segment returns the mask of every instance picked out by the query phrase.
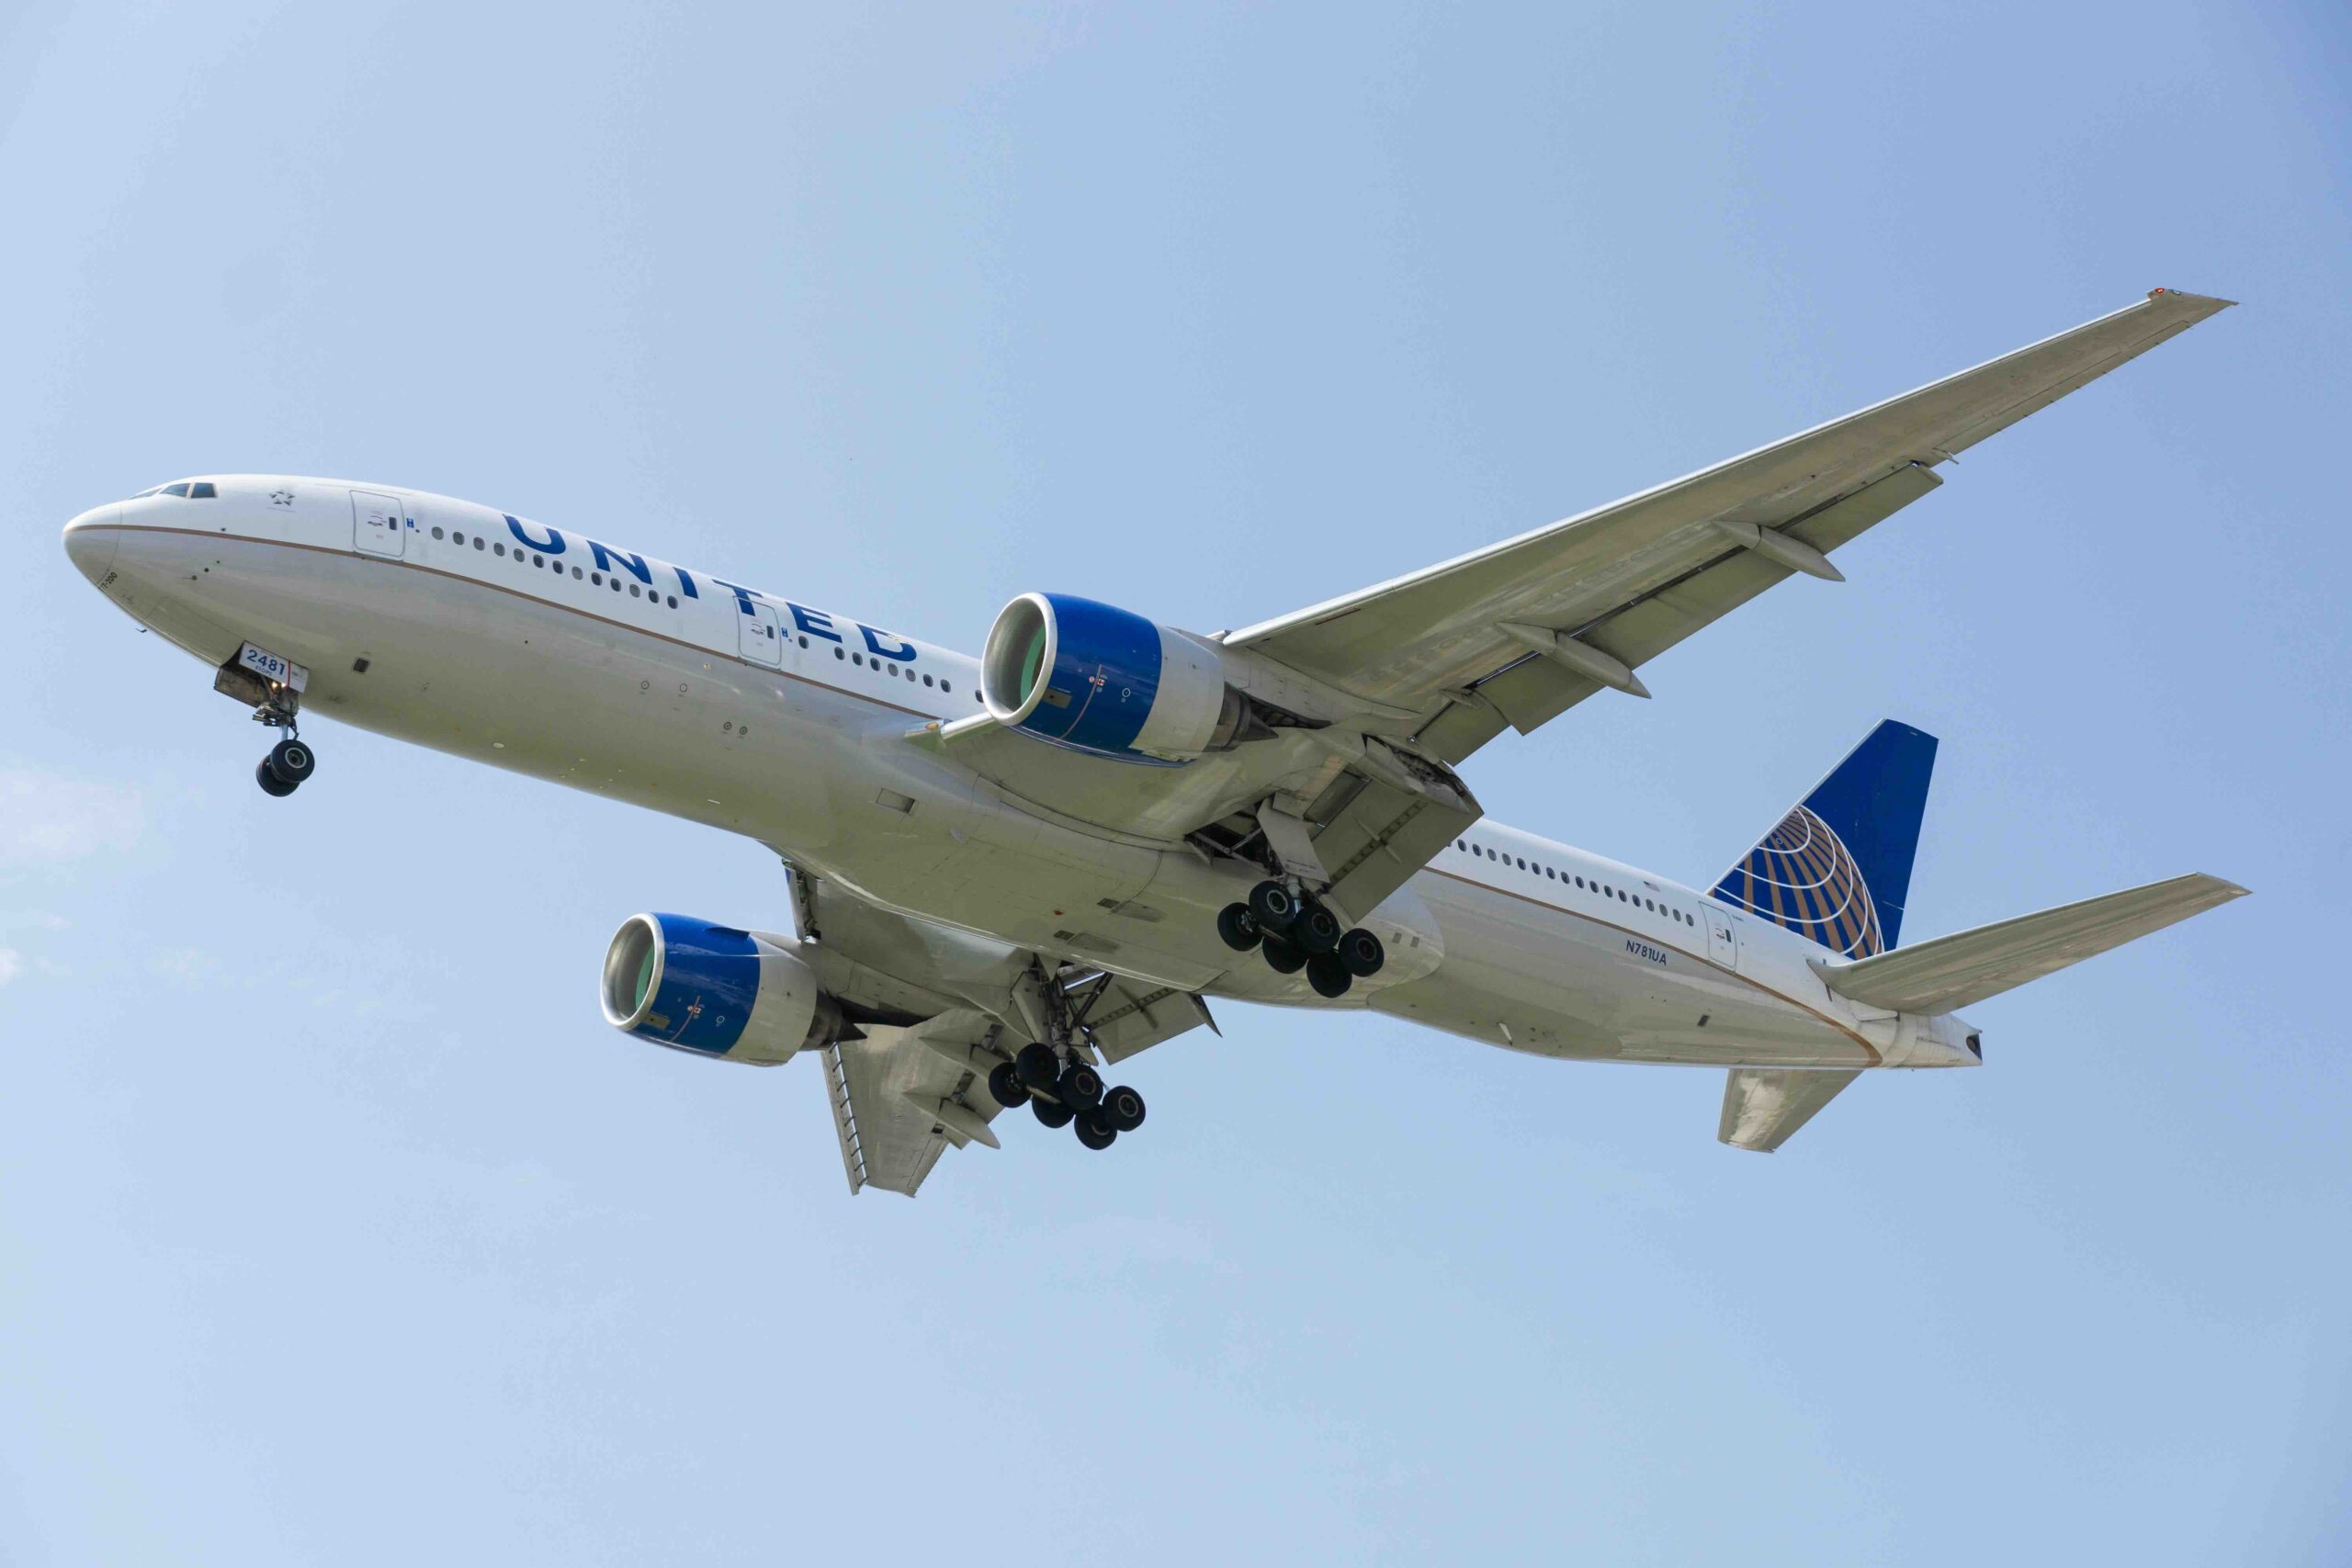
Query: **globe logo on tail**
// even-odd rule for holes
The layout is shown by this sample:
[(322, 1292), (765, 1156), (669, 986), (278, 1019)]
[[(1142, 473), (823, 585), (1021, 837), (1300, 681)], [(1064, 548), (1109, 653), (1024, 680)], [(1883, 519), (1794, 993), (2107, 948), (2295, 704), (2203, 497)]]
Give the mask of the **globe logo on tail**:
[(1852, 853), (1827, 824), (1808, 807), (1799, 804), (1717, 885), (1716, 896), (1847, 956), (1860, 959), (1887, 950), (1875, 903)]

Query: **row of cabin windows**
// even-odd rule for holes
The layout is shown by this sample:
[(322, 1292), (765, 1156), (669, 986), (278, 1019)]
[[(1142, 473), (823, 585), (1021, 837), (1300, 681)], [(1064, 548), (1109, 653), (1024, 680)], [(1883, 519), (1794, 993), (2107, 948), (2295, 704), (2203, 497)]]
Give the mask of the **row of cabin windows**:
[[(903, 667), (897, 661), (876, 656), (869, 660), (863, 653), (850, 652), (837, 643), (831, 650), (837, 660), (844, 660), (860, 668), (872, 668), (891, 678), (902, 678), (911, 682), (917, 679), (917, 671)], [(922, 684), (952, 694), (952, 682), (944, 679), (935, 679), (931, 673), (921, 673)], [(800, 649), (807, 650), (811, 647), (809, 638), (803, 634), (795, 638)]]
[[(502, 558), (509, 556), (509, 547), (503, 542), (492, 541), (478, 534), (469, 537), (460, 531), (451, 531), (447, 535), (451, 543), (462, 547), (470, 544), (477, 551), (487, 550)], [(608, 586), (617, 594), (625, 584), (618, 573), (607, 577), (603, 571), (590, 571), (575, 565), (569, 568), (571, 578), (587, 580), (594, 586)], [(628, 594), (661, 603), (666, 598), (658, 591), (631, 581), (626, 584)], [(551, 564), (543, 554), (532, 552), (527, 555), (528, 565), (544, 570)], [(519, 544), (510, 553), (517, 565), (525, 564), (526, 552)], [(435, 540), (444, 539), (445, 530), (437, 525), (430, 530)], [(667, 608), (678, 608), (676, 594), (666, 595)], [(558, 561), (551, 566), (560, 576), (565, 570), (564, 563)]]
[(1641, 907), (1686, 925), (1694, 926), (1698, 923), (1694, 917), (1655, 899), (1585, 879), (1582, 875), (1560, 873), (1555, 868), (1457, 840), (1457, 850), (1503, 863), (1564, 884), (1572, 884), (1575, 887)]
[[(461, 531), (447, 531), (446, 536), (452, 544), (489, 551), (503, 558), (510, 551), (503, 541), (492, 541), (478, 534), (469, 538)], [(575, 565), (570, 569), (572, 578), (587, 580), (596, 586), (609, 585), (616, 593), (625, 586), (617, 573), (609, 578), (600, 571), (588, 571)], [(664, 601), (670, 609), (679, 607), (676, 595), (664, 595), (629, 581), (626, 586), (630, 596)], [(893, 678), (917, 679), (914, 671), (902, 671), (897, 662), (876, 657), (870, 666)], [(862, 653), (849, 653), (838, 644), (833, 650), (837, 660), (844, 659), (864, 669), (869, 662)], [(921, 676), (923, 685), (952, 694), (952, 682), (923, 672)], [(533, 551), (527, 556), (531, 567), (544, 569), (549, 564), (544, 555)], [(525, 562), (526, 552), (518, 545), (511, 552), (517, 564)], [(445, 538), (445, 529), (435, 525), (430, 532), (436, 541)], [(809, 649), (809, 639), (804, 635), (796, 638), (802, 650)], [(560, 575), (566, 568), (559, 560), (552, 567)], [(976, 703), (983, 700), (979, 694), (975, 694)]]

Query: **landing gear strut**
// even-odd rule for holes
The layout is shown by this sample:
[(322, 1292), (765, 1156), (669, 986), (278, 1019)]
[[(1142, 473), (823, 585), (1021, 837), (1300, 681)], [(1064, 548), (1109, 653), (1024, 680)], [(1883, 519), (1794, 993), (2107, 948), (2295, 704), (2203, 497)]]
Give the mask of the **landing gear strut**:
[(1146, 1117), (1143, 1097), (1126, 1085), (1107, 1088), (1081, 1042), (1091, 1039), (1085, 1018), (1102, 987), (1072, 1007), (1070, 991), (1051, 983), (1040, 985), (1035, 995), (1041, 1005), (1043, 1030), (1051, 1039), (1025, 1043), (1010, 1061), (1001, 1062), (988, 1075), (989, 1092), (1007, 1110), (1027, 1104), (1039, 1122), (1052, 1129), (1074, 1124), (1079, 1142), (1091, 1149), (1108, 1148), (1120, 1134), (1139, 1127)]
[(1283, 882), (1270, 879), (1254, 886), (1247, 901), (1227, 906), (1217, 916), (1218, 935), (1234, 951), (1261, 950), (1269, 966), (1281, 975), (1295, 974), (1304, 967), (1310, 986), (1324, 998), (1336, 998), (1349, 991), (1354, 979), (1375, 975), (1385, 963), (1385, 949), (1376, 935), (1363, 928), (1345, 929), (1333, 912), (1311, 894), (1302, 893)]
[[(216, 673), (215, 689), (251, 705), (254, 721), (284, 732), (281, 738), (255, 768), (255, 780), (261, 790), (276, 798), (288, 795), (315, 771), (315, 752), (298, 737), (301, 671), (273, 656), (259, 655), (270, 667), (288, 673), (295, 684), (263, 675), (262, 665), (232, 660)], [(244, 651), (254, 652), (250, 643)]]

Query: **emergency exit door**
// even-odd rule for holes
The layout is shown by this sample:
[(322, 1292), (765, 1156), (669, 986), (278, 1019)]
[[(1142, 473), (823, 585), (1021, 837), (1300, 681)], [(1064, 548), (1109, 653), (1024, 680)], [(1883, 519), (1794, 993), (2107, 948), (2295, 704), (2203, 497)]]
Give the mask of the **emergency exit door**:
[(769, 666), (779, 666), (782, 659), (782, 647), (776, 615), (773, 607), (763, 603), (747, 598), (739, 598), (739, 631), (743, 657)]
[(355, 546), (361, 553), (398, 558), (405, 553), (402, 503), (395, 497), (354, 490), (352, 496)]
[(1709, 955), (1713, 962), (1727, 969), (1736, 969), (1736, 940), (1731, 922), (1709, 900), (1702, 904), (1703, 918), (1707, 925), (1709, 939)]

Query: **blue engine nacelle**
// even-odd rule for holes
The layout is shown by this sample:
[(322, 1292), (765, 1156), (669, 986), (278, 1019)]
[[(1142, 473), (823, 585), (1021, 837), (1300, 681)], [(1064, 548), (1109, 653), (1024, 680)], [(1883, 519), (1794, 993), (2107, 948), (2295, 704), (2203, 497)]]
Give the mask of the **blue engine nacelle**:
[(1164, 627), (1117, 607), (1070, 595), (1028, 592), (1008, 604), (990, 628), (982, 657), (981, 692), (988, 710), (995, 719), (1043, 741), (1088, 753), (1144, 764), (1173, 765), (1272, 733), (1229, 681), (1216, 644)]
[(722, 926), (683, 916), (659, 913), (634, 915), (616, 932), (604, 965), (599, 995), (606, 1021), (637, 1037), (700, 1055), (769, 1066), (787, 1060), (804, 1046), (823, 1044), (836, 1037), (842, 1026), (842, 1013), (786, 938)]

